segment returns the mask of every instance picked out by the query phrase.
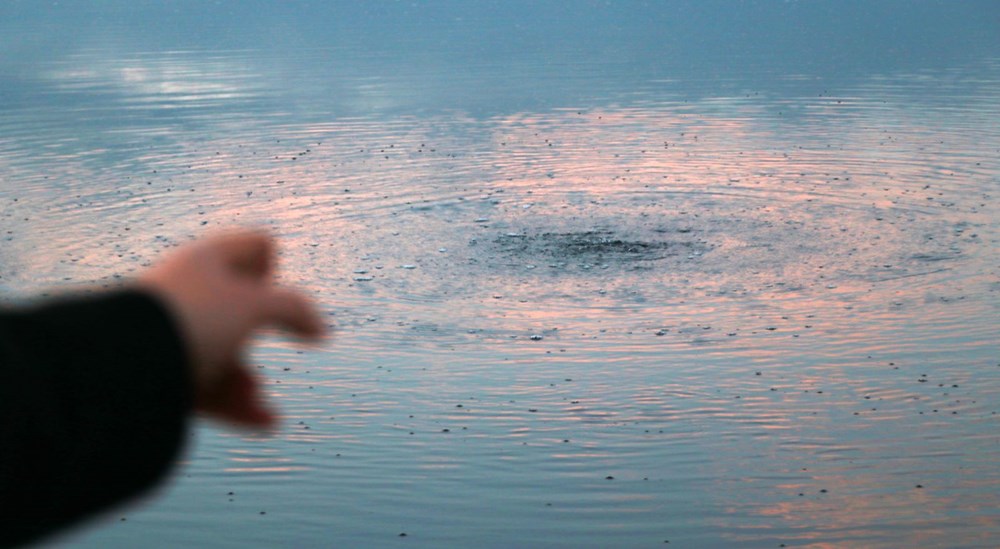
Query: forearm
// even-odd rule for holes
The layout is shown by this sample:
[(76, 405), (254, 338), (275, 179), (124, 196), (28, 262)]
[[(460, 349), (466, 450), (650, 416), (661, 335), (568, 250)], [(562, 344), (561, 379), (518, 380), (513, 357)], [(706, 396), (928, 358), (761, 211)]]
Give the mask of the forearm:
[(124, 291), (97, 297), (60, 302), (30, 310), (0, 314), (0, 484), (0, 546), (29, 541), (135, 495), (154, 484), (165, 474), (181, 447), (191, 404), (191, 391), (186, 352), (172, 317), (157, 299), (137, 291)]

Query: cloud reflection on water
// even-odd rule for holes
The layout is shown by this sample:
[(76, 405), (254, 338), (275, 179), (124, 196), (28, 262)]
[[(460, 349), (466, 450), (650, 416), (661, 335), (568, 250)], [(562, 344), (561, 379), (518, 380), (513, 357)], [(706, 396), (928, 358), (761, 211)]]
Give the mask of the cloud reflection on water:
[[(492, 492), (515, 502), (525, 494), (563, 501), (607, 531), (626, 525), (646, 534), (690, 508), (710, 509), (698, 525), (716, 526), (724, 540), (761, 541), (761, 521), (786, 540), (801, 535), (894, 542), (904, 526), (926, 524), (904, 538), (916, 543), (940, 534), (925, 515), (968, 512), (984, 532), (996, 531), (988, 513), (998, 490), (994, 463), (972, 455), (995, 455), (988, 435), (997, 380), (985, 374), (995, 356), (997, 222), (990, 217), (997, 165), (997, 108), (974, 112), (916, 98), (895, 78), (835, 97), (728, 95), (689, 101), (643, 97), (632, 103), (476, 116), (460, 112), (315, 120), (275, 108), (274, 87), (238, 55), (198, 61), (186, 54), (87, 63), (86, 72), (55, 72), (59, 93), (90, 98), (98, 113), (149, 104), (142, 116), (84, 121), (97, 137), (74, 142), (58, 124), (24, 142), (3, 141), (0, 176), (24, 185), (4, 190), (2, 218), (9, 236), (1, 266), (4, 283), (25, 292), (42, 283), (114, 282), (190, 236), (236, 223), (270, 226), (282, 237), (282, 280), (307, 286), (339, 328), (334, 346), (302, 357), (285, 344), (267, 339), (254, 357), (292, 427), (275, 441), (206, 435), (198, 475), (211, 484), (215, 459), (236, 476), (282, 482), (272, 490), (301, 491), (322, 519), (332, 504), (326, 491), (309, 485), (320, 474), (360, 501), (398, 498), (398, 482), (432, 501)], [(552, 236), (590, 233), (625, 242), (662, 243), (663, 257)], [(369, 81), (358, 92), (393, 99), (404, 92)], [(917, 476), (951, 484), (953, 492), (911, 487)], [(57, 139), (54, 156), (34, 156), (32, 145)], [(181, 113), (165, 122), (152, 113), (161, 106)], [(536, 515), (536, 509), (505, 507), (505, 512)], [(13, 118), (14, 130), (30, 133), (23, 119)], [(689, 508), (671, 504), (696, 494)], [(972, 103), (994, 105), (988, 93)]]

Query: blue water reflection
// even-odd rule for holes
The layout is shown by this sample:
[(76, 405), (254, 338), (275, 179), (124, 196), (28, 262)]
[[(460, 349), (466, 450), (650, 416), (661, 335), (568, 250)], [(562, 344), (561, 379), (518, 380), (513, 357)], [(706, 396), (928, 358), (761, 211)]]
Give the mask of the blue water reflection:
[(160, 497), (65, 538), (73, 546), (499, 546), (809, 546), (987, 545), (1000, 534), (996, 436), (1000, 312), (996, 204), (1000, 159), (1000, 47), (991, 2), (854, 3), (686, 2), (666, 7), (639, 2), (346, 4), (63, 2), (53, 8), (11, 1), (0, 6), (0, 231), (0, 285), (7, 301), (48, 288), (120, 284), (169, 248), (200, 234), (236, 223), (269, 226), (282, 240), (282, 281), (303, 286), (319, 300), (336, 334), (330, 346), (307, 352), (270, 337), (261, 341), (252, 359), (287, 419), (282, 433), (270, 439), (200, 427), (172, 485)]

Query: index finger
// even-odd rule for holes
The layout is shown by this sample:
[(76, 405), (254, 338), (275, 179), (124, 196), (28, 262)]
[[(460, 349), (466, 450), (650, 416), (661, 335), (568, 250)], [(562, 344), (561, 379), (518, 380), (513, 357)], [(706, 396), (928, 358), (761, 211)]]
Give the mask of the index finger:
[(275, 289), (267, 293), (261, 307), (261, 324), (275, 326), (296, 336), (309, 340), (317, 340), (324, 334), (325, 329), (320, 316), (312, 302), (305, 296), (297, 291), (286, 289)]
[(242, 231), (217, 235), (206, 240), (204, 244), (206, 248), (219, 255), (226, 266), (238, 274), (247, 276), (256, 279), (262, 279), (270, 275), (273, 269), (275, 244), (272, 237), (266, 232), (259, 230), (246, 230)]

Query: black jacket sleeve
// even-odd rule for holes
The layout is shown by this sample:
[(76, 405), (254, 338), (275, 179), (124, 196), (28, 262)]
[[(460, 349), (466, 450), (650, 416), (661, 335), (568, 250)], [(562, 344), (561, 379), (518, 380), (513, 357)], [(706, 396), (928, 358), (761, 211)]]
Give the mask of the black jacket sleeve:
[(68, 300), (27, 310), (0, 313), (0, 546), (10, 546), (38, 539), (149, 488), (166, 473), (181, 448), (191, 407), (191, 387), (184, 345), (171, 315), (156, 298), (138, 291), (123, 291), (98, 297)]

